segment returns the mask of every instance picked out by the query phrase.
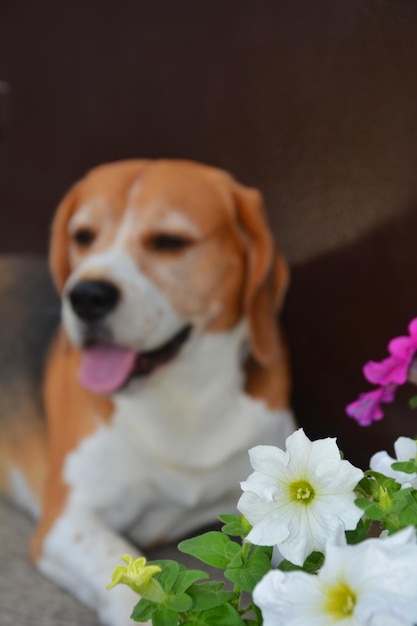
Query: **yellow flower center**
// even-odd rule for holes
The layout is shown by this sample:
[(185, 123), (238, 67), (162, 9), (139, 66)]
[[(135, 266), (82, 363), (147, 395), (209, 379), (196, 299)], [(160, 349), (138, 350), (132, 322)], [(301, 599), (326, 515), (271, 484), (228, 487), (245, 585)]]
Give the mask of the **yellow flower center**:
[(336, 586), (330, 588), (327, 595), (327, 600), (325, 608), (327, 613), (331, 615), (336, 620), (341, 620), (350, 617), (353, 613), (356, 602), (356, 595), (347, 584), (343, 582), (339, 582)]
[(290, 490), (290, 496), (292, 500), (305, 505), (309, 504), (314, 499), (315, 495), (314, 489), (311, 484), (303, 480), (292, 483), (289, 488)]

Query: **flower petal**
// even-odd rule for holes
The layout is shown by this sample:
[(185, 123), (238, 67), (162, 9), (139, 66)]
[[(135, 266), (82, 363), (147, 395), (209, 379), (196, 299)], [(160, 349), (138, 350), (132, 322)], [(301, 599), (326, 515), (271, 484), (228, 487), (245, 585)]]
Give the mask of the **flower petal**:
[(417, 452), (417, 445), (415, 440), (407, 437), (399, 437), (394, 444), (394, 448), (398, 461), (407, 461), (416, 458)]
[(306, 468), (308, 472), (314, 470), (315, 474), (319, 473), (319, 468), (322, 467), (327, 474), (326, 468), (331, 461), (339, 465), (340, 461), (340, 451), (336, 442), (336, 438), (327, 437), (322, 439), (316, 440), (311, 444), (309, 457), (306, 461)]
[(362, 426), (367, 426), (375, 421), (379, 421), (383, 416), (383, 412), (379, 405), (380, 399), (380, 394), (373, 391), (370, 392), (362, 393), (357, 400), (346, 406), (346, 412), (348, 416), (354, 418)]
[(408, 331), (412, 341), (415, 347), (416, 346), (417, 348), (417, 318), (414, 318), (410, 323), (408, 327)]
[(283, 516), (278, 514), (266, 516), (255, 525), (253, 527), (247, 536), (247, 541), (255, 545), (264, 546), (273, 546), (277, 545), (281, 546), (283, 542), (285, 542), (290, 535), (289, 522), (285, 520)]
[(404, 359), (395, 356), (391, 356), (379, 362), (369, 361), (363, 368), (363, 373), (365, 377), (369, 382), (383, 386), (386, 386), (392, 383), (400, 385), (404, 384), (406, 382), (408, 374), (408, 369), (410, 362), (410, 358)]
[(396, 453), (396, 459), (392, 458), (386, 451), (381, 451), (376, 453), (371, 457), (370, 464), (370, 468), (375, 471), (394, 479), (404, 487), (410, 485), (417, 487), (417, 473), (408, 473), (393, 469), (392, 464), (397, 461), (407, 461), (416, 458), (417, 448), (416, 441), (410, 438), (404, 437), (399, 437), (394, 444), (394, 448)]
[(415, 351), (415, 347), (411, 338), (407, 336), (401, 336), (393, 339), (389, 342), (388, 346), (388, 350), (390, 354), (405, 362), (410, 361), (412, 356)]
[[(237, 507), (238, 509), (252, 525), (257, 524), (266, 517), (270, 515), (275, 516), (275, 511), (280, 508), (280, 503), (267, 501), (259, 494), (251, 491), (245, 491), (241, 496), (238, 502)], [(269, 545), (267, 544), (258, 544), (261, 545)]]
[(286, 439), (286, 447), (290, 460), (292, 475), (296, 478), (305, 474), (305, 467), (312, 452), (312, 441), (305, 435), (304, 431), (301, 427)]
[(293, 572), (287, 574), (277, 570), (272, 570), (266, 574), (262, 580), (258, 583), (253, 592), (254, 603), (261, 608), (264, 626), (327, 626), (334, 623), (323, 619), (323, 615), (314, 615), (317, 611), (316, 607), (323, 603), (323, 596), (316, 578), (304, 572)]
[(259, 445), (249, 450), (249, 455), (251, 464), (254, 470), (270, 476), (275, 476), (276, 474), (277, 467), (286, 466), (289, 460), (289, 455), (281, 449), (274, 446), (264, 445)]
[(338, 495), (353, 491), (357, 484), (363, 477), (363, 471), (356, 467), (346, 460), (341, 460), (339, 455), (338, 461), (334, 460), (323, 462), (318, 465), (314, 471), (314, 485), (318, 496), (325, 491), (327, 494)]

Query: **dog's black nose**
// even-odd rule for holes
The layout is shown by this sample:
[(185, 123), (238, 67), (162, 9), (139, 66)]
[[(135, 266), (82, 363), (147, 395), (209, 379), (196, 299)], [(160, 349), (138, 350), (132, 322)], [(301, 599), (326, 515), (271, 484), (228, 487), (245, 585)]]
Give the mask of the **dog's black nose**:
[(91, 322), (100, 320), (113, 310), (118, 302), (120, 297), (120, 291), (111, 283), (106, 281), (92, 280), (90, 281), (87, 280), (78, 282), (69, 293), (69, 298), (73, 309), (77, 316), (86, 321)]

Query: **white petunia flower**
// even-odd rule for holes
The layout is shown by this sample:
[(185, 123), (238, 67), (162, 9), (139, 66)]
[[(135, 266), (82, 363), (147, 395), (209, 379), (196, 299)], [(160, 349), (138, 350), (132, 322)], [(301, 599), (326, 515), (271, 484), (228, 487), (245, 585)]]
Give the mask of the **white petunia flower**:
[(371, 469), (384, 475), (393, 478), (399, 483), (404, 486), (411, 486), (417, 490), (417, 473), (406, 473), (401, 471), (395, 470), (391, 467), (392, 463), (399, 461), (404, 462), (417, 459), (417, 442), (413, 439), (406, 437), (399, 437), (394, 444), (396, 459), (392, 458), (386, 451), (381, 451), (374, 454), (371, 459), (370, 464)]
[(254, 601), (262, 611), (264, 626), (367, 626), (411, 626), (417, 623), (417, 550), (415, 529), (410, 527), (384, 539), (369, 539), (355, 545), (346, 545), (342, 538), (327, 545), (325, 562), (317, 576), (298, 571), (284, 573), (278, 570), (269, 571), (255, 588), (253, 594)]
[(302, 565), (306, 557), (313, 551), (323, 551), (326, 541), (340, 528), (350, 530), (355, 529), (363, 512), (354, 504), (355, 496), (354, 489), (364, 473), (345, 460), (341, 460), (339, 450), (333, 437), (312, 442), (305, 435), (303, 430), (299, 429), (286, 439), (286, 451), (272, 446), (257, 446), (249, 451), (251, 464), (255, 471), (241, 485), (243, 493), (238, 503), (238, 509), (253, 526), (247, 538), (252, 544), (268, 546), (277, 545), (282, 555), (295, 564)]

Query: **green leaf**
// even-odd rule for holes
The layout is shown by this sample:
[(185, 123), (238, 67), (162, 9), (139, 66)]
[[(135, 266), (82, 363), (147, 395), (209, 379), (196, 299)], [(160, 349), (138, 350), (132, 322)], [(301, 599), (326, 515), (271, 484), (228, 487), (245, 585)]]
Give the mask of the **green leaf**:
[(315, 573), (319, 569), (320, 569), (324, 562), (324, 555), (320, 552), (312, 552), (305, 560), (302, 567), (294, 564), (288, 560), (284, 560), (279, 564), (278, 569), (285, 572), (296, 571), (304, 571), (311, 574)]
[(303, 571), (312, 574), (316, 573), (322, 566), (324, 562), (324, 555), (320, 552), (315, 551), (310, 554), (306, 559), (303, 565)]
[(209, 582), (194, 585), (188, 589), (187, 593), (192, 599), (193, 603), (191, 611), (201, 612), (230, 602), (238, 597), (236, 593), (232, 592), (223, 591), (224, 583), (220, 582), (211, 581)]
[(413, 396), (413, 397), (409, 399), (409, 404), (410, 408), (414, 409), (417, 408), (417, 396)]
[(199, 570), (186, 570), (184, 571), (180, 571), (175, 582), (173, 586), (173, 590), (177, 593), (182, 593), (184, 592), (195, 583), (200, 580), (209, 579), (209, 573)]
[(225, 545), (225, 555), (229, 560), (229, 562), (241, 554), (242, 549), (240, 545), (235, 542), (236, 541), (229, 540)]
[(182, 613), (190, 610), (192, 606), (192, 599), (188, 594), (182, 593), (180, 594), (175, 594), (168, 596), (166, 600), (163, 605), (164, 607), (169, 609), (173, 611), (180, 612)]
[(278, 569), (284, 572), (299, 571), (303, 569), (301, 566), (296, 565), (288, 560), (284, 559), (279, 564), (277, 569)]
[(224, 525), (221, 529), (222, 532), (230, 536), (245, 537), (247, 533), (247, 529), (243, 526), (241, 518), (235, 515), (226, 515), (219, 515), (218, 519), (224, 523)]
[(408, 460), (410, 461), (402, 462), (395, 462), (391, 464), (391, 466), (395, 471), (399, 471), (410, 474), (417, 472), (417, 465), (415, 461), (416, 460)]
[(415, 498), (416, 492), (412, 487), (404, 489), (393, 495), (394, 506), (393, 504), (393, 512), (397, 514), (400, 527), (403, 528), (410, 525), (417, 526), (417, 503)]
[(241, 526), (241, 517), (237, 515), (233, 514), (220, 514), (219, 516), (218, 514), (218, 519), (222, 522), (226, 524), (229, 523), (237, 523)]
[(244, 591), (251, 593), (256, 585), (261, 579), (271, 568), (270, 558), (263, 552), (257, 552), (250, 556), (244, 566), (235, 568), (227, 568), (225, 571), (224, 576)]
[(238, 612), (229, 604), (224, 604), (224, 605), (216, 607), (212, 609), (198, 613), (193, 613), (184, 621), (182, 626), (244, 626), (245, 623), (240, 616)]
[(158, 607), (158, 605), (146, 599), (142, 598), (136, 605), (133, 610), (131, 617), (134, 621), (139, 622), (145, 622), (150, 620), (153, 614)]
[(417, 527), (417, 510), (415, 506), (413, 507), (408, 507), (401, 512), (400, 516), (400, 520), (401, 528), (404, 528), (411, 525)]
[(355, 500), (355, 504), (360, 508), (365, 511), (366, 516), (371, 520), (380, 521), (386, 516), (386, 511), (381, 510), (381, 508), (375, 503), (364, 498), (359, 498)]
[(368, 481), (367, 489), (368, 491), (364, 495), (369, 499), (373, 499), (378, 500), (380, 491), (380, 487), (382, 487), (390, 492), (395, 491), (400, 489), (402, 487), (394, 479), (374, 471), (369, 470), (366, 472), (366, 476), (365, 480)]
[(360, 519), (357, 526), (355, 530), (345, 531), (345, 535), (347, 540), (347, 543), (351, 545), (358, 543), (366, 539), (368, 535), (367, 529), (365, 523)]
[(241, 550), (239, 545), (221, 532), (212, 531), (202, 535), (183, 541), (178, 545), (178, 549), (182, 552), (192, 556), (211, 566), (223, 569), (227, 567), (231, 561)]
[(394, 479), (390, 477), (384, 477), (384, 479), (381, 484), (382, 487), (390, 492), (390, 494), (401, 490), (401, 484), (399, 483)]
[(240, 549), (240, 550), (230, 561), (228, 567), (239, 567), (243, 565), (243, 560), (242, 549)]
[(150, 562), (150, 564), (154, 564), (161, 567), (162, 571), (154, 575), (155, 579), (160, 583), (164, 591), (168, 593), (171, 591), (180, 572), (180, 570), (184, 570), (185, 568), (175, 561), (171, 560), (158, 560)]
[(375, 478), (365, 473), (365, 476), (360, 480), (355, 489), (355, 491), (366, 498), (370, 497), (372, 495), (375, 482)]
[(152, 617), (152, 622), (153, 626), (177, 626), (179, 622), (178, 613), (169, 609), (165, 607), (159, 607), (155, 612)]
[(392, 505), (390, 509), (390, 513), (399, 513), (410, 506), (414, 507), (415, 503), (412, 497), (410, 497), (410, 493), (405, 490), (392, 494)]
[(271, 546), (260, 546), (253, 544), (247, 544), (248, 546), (248, 551), (247, 555), (248, 557), (255, 553), (260, 552), (264, 553), (268, 558), (270, 560), (272, 559), (273, 551), (273, 547)]

